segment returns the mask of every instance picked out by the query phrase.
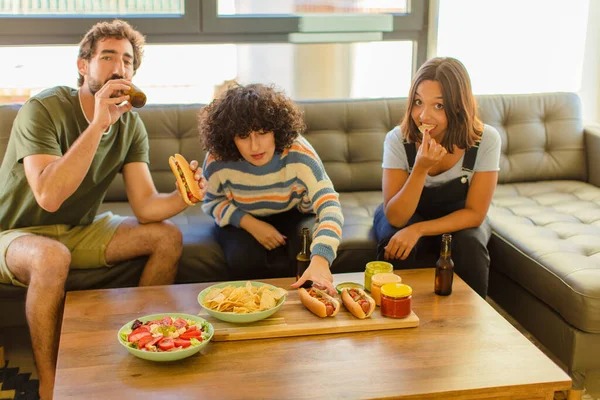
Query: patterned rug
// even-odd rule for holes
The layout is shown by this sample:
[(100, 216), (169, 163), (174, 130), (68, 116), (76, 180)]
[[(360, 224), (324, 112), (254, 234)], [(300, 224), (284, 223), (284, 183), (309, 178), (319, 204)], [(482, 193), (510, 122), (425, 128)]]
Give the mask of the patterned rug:
[(36, 379), (30, 379), (31, 373), (19, 373), (19, 367), (9, 366), (9, 362), (8, 359), (2, 369), (0, 367), (0, 399), (25, 400), (39, 400), (38, 387), (39, 389), (39, 381)]

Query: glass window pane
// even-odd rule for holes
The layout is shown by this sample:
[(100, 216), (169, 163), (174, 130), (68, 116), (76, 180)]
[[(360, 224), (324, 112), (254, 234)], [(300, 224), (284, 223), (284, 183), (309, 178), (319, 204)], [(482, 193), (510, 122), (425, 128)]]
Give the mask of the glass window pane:
[(279, 0), (275, 1), (271, 0), (219, 0), (218, 5), (218, 11), (219, 15), (285, 14), (308, 13), (396, 13), (403, 14), (407, 12), (407, 0)]
[(588, 15), (588, 0), (572, 0), (566, 8), (564, 0), (505, 0), (501, 1), (459, 0), (440, 0), (437, 46), (437, 55), (456, 57), (464, 63), (471, 76), (474, 92), (480, 94), (524, 93), (564, 91), (578, 91), (581, 85)]
[[(243, 84), (254, 83), (274, 84), (294, 99), (327, 99), (401, 97), (407, 95), (411, 78), (413, 46), (411, 41), (334, 44), (264, 44), (170, 45), (146, 45), (143, 63), (133, 81), (147, 93), (148, 103), (180, 104), (187, 103), (208, 103), (235, 80)], [(0, 47), (0, 59), (5, 60), (0, 66), (0, 103), (21, 102), (45, 88), (60, 85), (76, 87), (77, 77), (76, 61), (78, 46), (46, 47)]]
[(140, 15), (184, 15), (184, 0), (68, 0), (0, 0), (0, 15), (18, 16), (53, 15), (68, 15), (72, 16), (81, 15)]

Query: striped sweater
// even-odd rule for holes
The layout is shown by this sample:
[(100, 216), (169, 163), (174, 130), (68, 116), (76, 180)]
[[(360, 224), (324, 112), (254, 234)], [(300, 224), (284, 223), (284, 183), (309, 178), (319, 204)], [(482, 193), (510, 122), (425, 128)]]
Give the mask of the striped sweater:
[(317, 217), (317, 226), (314, 232), (311, 248), (311, 254), (323, 256), (331, 264), (335, 258), (341, 235), (344, 221), (338, 197), (319, 157), (314, 149), (303, 137), (299, 136), (289, 149), (285, 149), (282, 153), (275, 153), (273, 158), (267, 165), (256, 167), (245, 160), (237, 161), (217, 161), (209, 152), (206, 156), (203, 168), (203, 173), (208, 185), (202, 208), (205, 213), (212, 216), (217, 224), (222, 227), (230, 224), (239, 228), (243, 215), (248, 214), (257, 217), (267, 216), (284, 212), (296, 207), (302, 213), (315, 213)]

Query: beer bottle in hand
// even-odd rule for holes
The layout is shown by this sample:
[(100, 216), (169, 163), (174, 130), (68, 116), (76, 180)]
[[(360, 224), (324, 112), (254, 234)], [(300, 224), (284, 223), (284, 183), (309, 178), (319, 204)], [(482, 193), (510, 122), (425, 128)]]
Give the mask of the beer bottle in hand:
[[(298, 281), (310, 264), (311, 259), (310, 246), (311, 241), (310, 234), (310, 230), (307, 228), (302, 228), (301, 235), (301, 251), (297, 255), (296, 259), (297, 261), (297, 270), (296, 277)], [(300, 287), (307, 288), (311, 288), (313, 281), (307, 281)]]
[(445, 296), (452, 294), (453, 272), (454, 264), (451, 258), (451, 242), (452, 238), (451, 234), (443, 234), (440, 255), (439, 259), (436, 263), (435, 278), (435, 286), (434, 290), (436, 295)]
[(130, 89), (127, 93), (130, 97), (129, 101), (133, 107), (139, 108), (143, 107), (146, 103), (147, 98), (145, 93), (135, 85), (133, 83), (129, 83), (130, 87)]

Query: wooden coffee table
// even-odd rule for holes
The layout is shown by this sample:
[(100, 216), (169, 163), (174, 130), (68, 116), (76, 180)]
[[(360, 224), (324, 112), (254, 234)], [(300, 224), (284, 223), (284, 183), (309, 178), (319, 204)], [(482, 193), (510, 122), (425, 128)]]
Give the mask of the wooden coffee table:
[[(459, 278), (455, 276), (453, 295), (446, 297), (435, 296), (433, 292), (433, 269), (398, 271), (405, 282), (413, 287), (413, 308), (421, 323), (415, 328), (225, 342), (212, 342), (196, 355), (175, 363), (154, 363), (133, 357), (117, 342), (117, 330), (129, 320), (152, 313), (175, 312), (198, 314), (201, 310), (196, 299), (198, 293), (210, 284), (192, 284), (155, 287), (81, 291), (67, 293), (59, 350), (54, 399), (114, 399), (137, 398), (167, 399), (228, 398), (313, 398), (492, 399), (553, 399), (554, 391), (570, 389), (571, 380), (566, 374), (504, 319)], [(362, 274), (335, 274), (335, 282), (353, 281), (362, 282)], [(292, 277), (264, 281), (286, 288), (293, 282)]]

